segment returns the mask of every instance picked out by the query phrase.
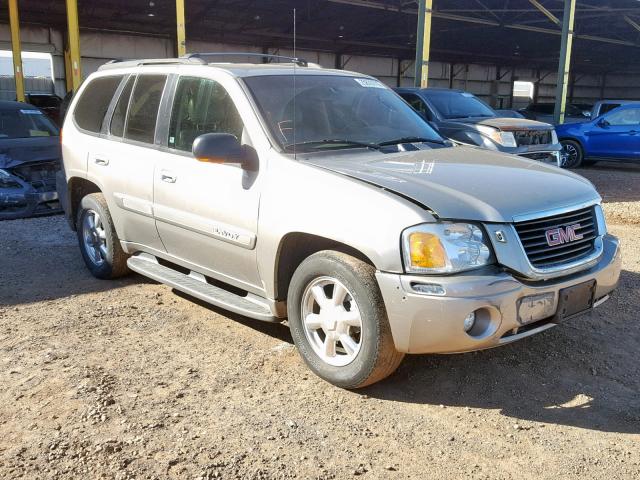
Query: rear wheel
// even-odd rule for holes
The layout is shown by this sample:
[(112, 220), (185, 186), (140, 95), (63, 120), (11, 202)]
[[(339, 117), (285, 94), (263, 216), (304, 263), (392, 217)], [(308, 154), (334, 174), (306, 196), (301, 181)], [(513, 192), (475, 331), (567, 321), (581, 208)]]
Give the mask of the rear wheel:
[(565, 161), (563, 165), (564, 168), (576, 168), (582, 165), (584, 160), (584, 152), (581, 145), (577, 142), (573, 140), (562, 140), (561, 143), (565, 157)]
[(76, 226), (78, 239), (83, 258), (87, 267), (94, 276), (101, 279), (113, 279), (128, 274), (127, 260), (128, 256), (122, 249), (105, 199), (102, 193), (92, 193), (82, 199), (78, 213)]
[(321, 251), (304, 260), (293, 275), (288, 295), (289, 322), (293, 338), (301, 355), (311, 370), (326, 381), (343, 388), (357, 388), (369, 385), (385, 378), (396, 370), (404, 355), (395, 349), (383, 301), (375, 277), (375, 268), (351, 256), (336, 251)]

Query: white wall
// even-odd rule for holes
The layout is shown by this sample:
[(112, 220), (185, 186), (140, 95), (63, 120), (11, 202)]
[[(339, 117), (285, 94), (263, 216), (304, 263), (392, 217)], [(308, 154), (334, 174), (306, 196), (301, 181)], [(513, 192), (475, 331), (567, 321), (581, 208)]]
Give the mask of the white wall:
[[(173, 56), (175, 48), (169, 38), (128, 35), (82, 30), (80, 35), (82, 59), (81, 68), (83, 78), (93, 72), (102, 64), (112, 59), (141, 58), (163, 58)], [(496, 66), (471, 64), (467, 65), (453, 64), (455, 77), (452, 83), (453, 88), (467, 90), (494, 104), (502, 99), (506, 107), (510, 97), (512, 76), (522, 80), (538, 81), (538, 102), (552, 102), (555, 94), (556, 73), (519, 68), (512, 71), (503, 67), (501, 71), (502, 77), (500, 81), (496, 80)], [(56, 92), (62, 96), (65, 91), (62, 32), (50, 28), (25, 25), (20, 32), (24, 51), (40, 51), (52, 53), (53, 58)], [(342, 55), (343, 69), (356, 71), (375, 76), (390, 86), (397, 86), (398, 60), (391, 58)], [(640, 75), (608, 74), (606, 79), (605, 98), (640, 98)], [(573, 90), (573, 101), (592, 101), (601, 97), (601, 77), (593, 75), (577, 75)], [(196, 41), (187, 41), (187, 50), (205, 52), (231, 52), (238, 51), (262, 53), (263, 45), (251, 47)], [(449, 88), (451, 67), (449, 63), (431, 62), (429, 72), (430, 86)], [(334, 68), (336, 60), (334, 54), (301, 50), (296, 55), (328, 68)], [(413, 61), (404, 60), (400, 66), (402, 73), (399, 81), (402, 86), (413, 85), (414, 68)], [(10, 49), (10, 34), (8, 25), (0, 23), (0, 49)], [(284, 49), (270, 49), (269, 53), (292, 56), (294, 52)], [(244, 60), (231, 58), (230, 61)]]

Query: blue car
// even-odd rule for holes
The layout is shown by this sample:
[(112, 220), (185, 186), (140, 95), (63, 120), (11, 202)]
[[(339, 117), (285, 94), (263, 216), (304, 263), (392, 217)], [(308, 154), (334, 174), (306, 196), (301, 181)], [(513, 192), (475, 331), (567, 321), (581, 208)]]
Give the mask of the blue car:
[(583, 165), (590, 165), (600, 160), (628, 162), (640, 161), (640, 104), (636, 103), (621, 106), (587, 122), (566, 124), (556, 126), (556, 131), (565, 153), (565, 162), (563, 166), (573, 168)]

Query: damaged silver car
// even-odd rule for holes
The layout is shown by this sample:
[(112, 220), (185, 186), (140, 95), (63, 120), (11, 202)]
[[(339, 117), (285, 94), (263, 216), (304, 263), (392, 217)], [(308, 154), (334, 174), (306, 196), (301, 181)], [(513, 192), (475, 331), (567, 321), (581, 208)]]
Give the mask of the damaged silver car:
[(60, 169), (61, 157), (59, 135), (59, 130), (43, 112), (35, 107), (25, 103), (9, 101), (0, 101), (0, 220), (20, 218), (62, 212), (56, 189), (56, 172)]

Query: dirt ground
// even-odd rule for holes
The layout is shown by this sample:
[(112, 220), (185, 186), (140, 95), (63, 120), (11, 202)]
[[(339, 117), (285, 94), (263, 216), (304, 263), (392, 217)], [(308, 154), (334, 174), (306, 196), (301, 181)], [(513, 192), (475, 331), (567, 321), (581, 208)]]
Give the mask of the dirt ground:
[(123, 479), (325, 479), (362, 478), (417, 479), (471, 478), (478, 479), (640, 479), (640, 246), (640, 167), (607, 165), (581, 170), (603, 193), (610, 230), (623, 240), (624, 267), (620, 287), (612, 299), (594, 312), (523, 341), (494, 350), (453, 356), (407, 356), (397, 373), (385, 381), (356, 393), (335, 388), (310, 374), (297, 354), (286, 326), (259, 323), (194, 302), (137, 275), (113, 283), (92, 279), (82, 262), (74, 236), (61, 216), (0, 223), (0, 479)]

